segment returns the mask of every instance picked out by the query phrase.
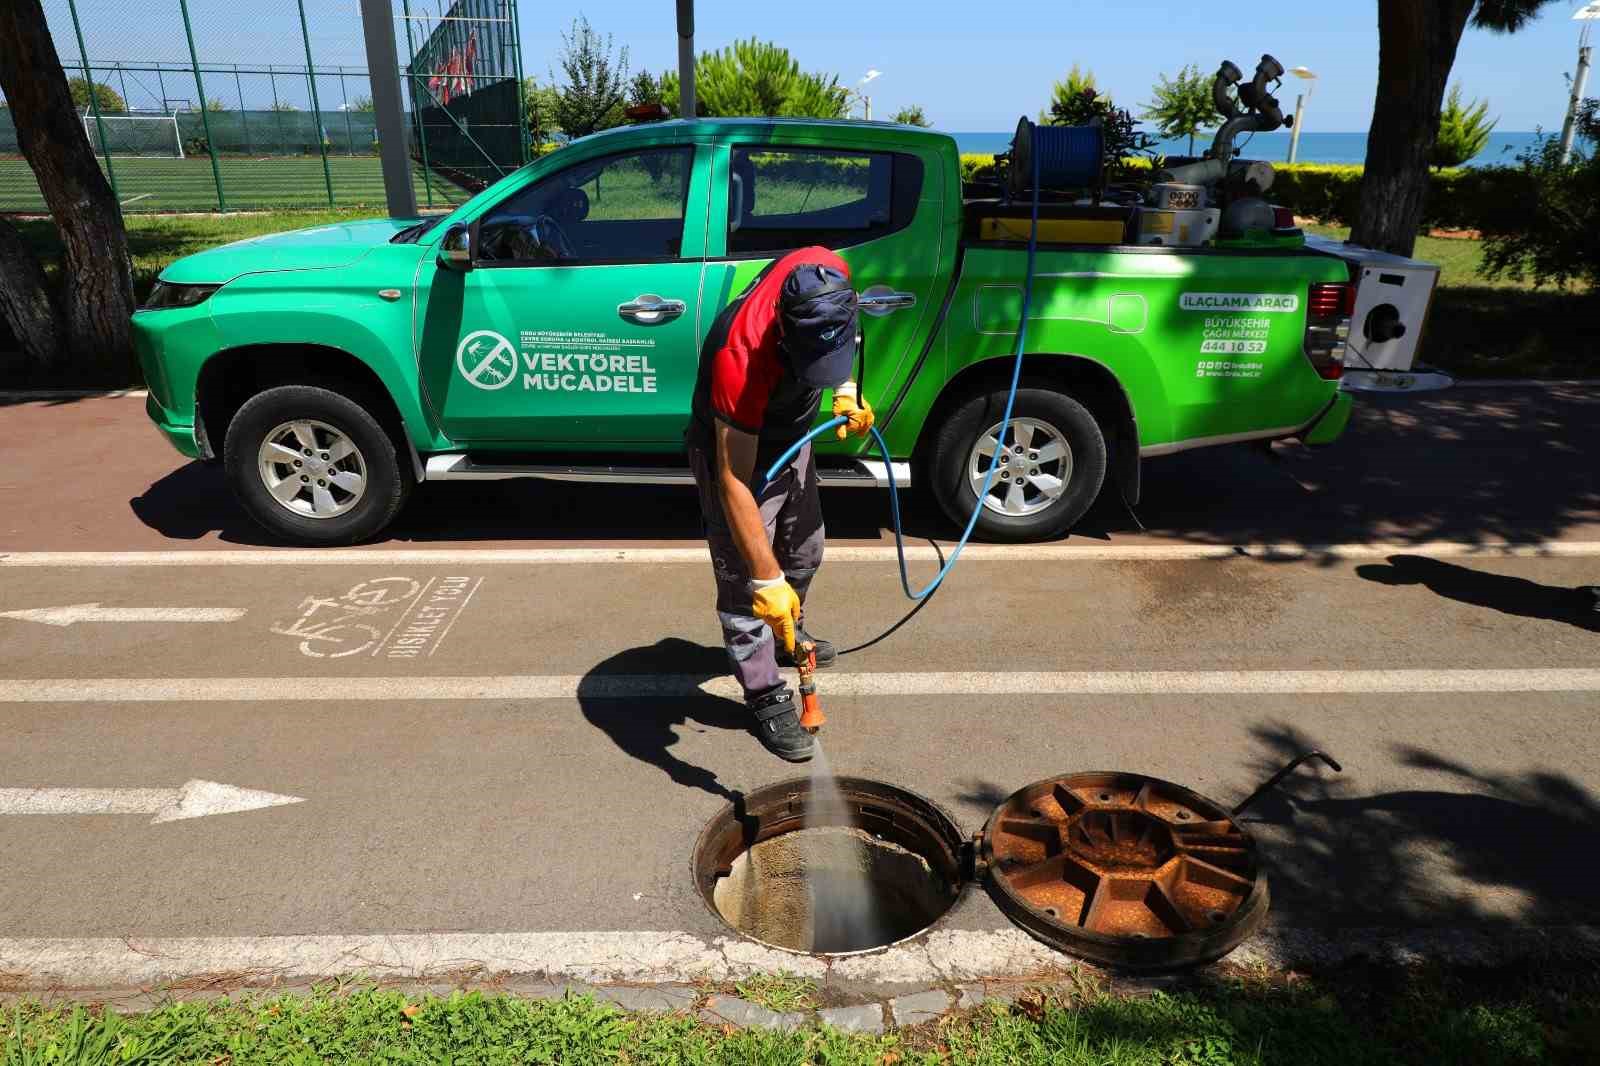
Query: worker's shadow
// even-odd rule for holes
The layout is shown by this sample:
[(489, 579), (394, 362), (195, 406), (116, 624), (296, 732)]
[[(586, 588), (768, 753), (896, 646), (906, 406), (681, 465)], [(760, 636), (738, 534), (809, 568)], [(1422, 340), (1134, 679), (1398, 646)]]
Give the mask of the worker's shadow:
[(1388, 558), (1387, 565), (1368, 565), (1357, 567), (1356, 573), (1364, 579), (1387, 585), (1420, 584), (1439, 596), (1472, 606), (1490, 609), (1513, 616), (1562, 622), (1594, 632), (1600, 632), (1600, 613), (1595, 610), (1596, 596), (1588, 589), (1544, 585), (1527, 579), (1484, 572), (1424, 557), (1396, 554)]
[[(629, 649), (605, 660), (588, 672), (579, 683), (578, 696), (582, 712), (589, 722), (606, 733), (619, 748), (636, 759), (661, 768), (676, 783), (737, 802), (741, 797), (721, 784), (714, 772), (679, 759), (670, 749), (680, 740), (675, 727), (698, 730), (717, 729), (748, 731), (750, 716), (743, 703), (704, 693), (697, 686), (710, 679), (730, 673), (725, 650), (670, 637), (648, 646)], [(627, 675), (670, 675), (674, 682), (688, 680), (681, 695), (643, 698), (624, 696)]]

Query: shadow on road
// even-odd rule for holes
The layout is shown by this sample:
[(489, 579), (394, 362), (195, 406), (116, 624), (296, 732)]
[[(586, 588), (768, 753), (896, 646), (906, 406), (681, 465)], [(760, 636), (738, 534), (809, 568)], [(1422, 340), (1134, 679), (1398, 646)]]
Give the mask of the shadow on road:
[(1519, 617), (1562, 622), (1594, 632), (1600, 632), (1600, 614), (1594, 610), (1594, 596), (1585, 588), (1568, 588), (1541, 584), (1527, 579), (1484, 572), (1429, 558), (1407, 555), (1389, 556), (1387, 564), (1362, 565), (1355, 572), (1365, 580), (1393, 586), (1420, 584), (1437, 595), (1461, 603)]
[(714, 771), (684, 761), (670, 750), (679, 741), (677, 727), (702, 731), (713, 729), (748, 732), (750, 717), (743, 703), (699, 692), (666, 698), (619, 699), (606, 688), (606, 681), (621, 675), (657, 674), (688, 675), (696, 685), (729, 673), (725, 650), (670, 637), (652, 645), (629, 649), (601, 662), (579, 682), (578, 697), (583, 716), (593, 725), (606, 733), (622, 752), (664, 771), (673, 782), (739, 803), (742, 796), (722, 785)]
[[(1412, 923), (1431, 927), (1503, 922), (1549, 927), (1590, 923), (1600, 916), (1600, 896), (1594, 889), (1600, 845), (1600, 800), (1564, 773), (1546, 769), (1503, 775), (1476, 770), (1439, 753), (1397, 744), (1394, 751), (1401, 764), (1420, 773), (1448, 776), (1457, 788), (1407, 789), (1362, 796), (1337, 775), (1303, 770), (1260, 799), (1244, 816), (1246, 822), (1285, 829), (1289, 842), (1269, 868), (1275, 911), (1286, 920), (1307, 926)], [(1337, 738), (1313, 738), (1282, 724), (1254, 730), (1262, 749), (1254, 768), (1263, 779), (1293, 756), (1326, 740), (1337, 755)]]
[[(1473, 543), (1555, 539), (1574, 526), (1600, 522), (1600, 471), (1590, 458), (1600, 452), (1600, 393), (1576, 387), (1461, 389), (1427, 395), (1361, 397), (1347, 438), (1328, 448), (1239, 445), (1183, 453), (1146, 462), (1139, 519), (1152, 535), (1201, 543), (1265, 542), (1309, 546), (1346, 542), (1451, 540)], [(411, 543), (537, 540), (700, 540), (700, 519), (695, 494), (690, 488), (509, 481), (422, 485), (383, 539)], [(225, 542), (256, 545), (275, 543), (244, 516), (216, 467), (192, 462), (157, 480), (130, 503), (142, 524), (179, 541), (217, 534)], [(831, 489), (822, 495), (830, 539), (877, 540), (890, 529), (887, 494), (859, 489)], [(926, 491), (917, 490), (903, 498), (905, 530), (909, 538), (952, 541), (959, 533)], [(1113, 491), (1106, 491), (1072, 533), (1072, 539), (1105, 540), (1139, 528)]]

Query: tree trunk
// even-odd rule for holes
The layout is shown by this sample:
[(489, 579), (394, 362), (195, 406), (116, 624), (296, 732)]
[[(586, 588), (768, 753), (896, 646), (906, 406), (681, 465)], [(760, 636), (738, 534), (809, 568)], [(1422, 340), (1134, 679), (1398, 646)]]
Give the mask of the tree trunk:
[(0, 51), (0, 89), (9, 103), (21, 151), (32, 169), (58, 229), (64, 248), (58, 302), (64, 327), (62, 372), (83, 383), (125, 384), (136, 379), (129, 318), (134, 306), (130, 257), (119, 205), (96, 159), (73, 106), (67, 82), (39, 0), (5, 0), (0, 5), (0, 39), (8, 43)]
[(46, 380), (55, 376), (55, 368), (61, 354), (62, 324), (56, 305), (51, 297), (41, 264), (13, 225), (0, 217), (0, 314), (19, 341), (24, 356), (20, 375), (0, 374), (0, 381), (11, 381), (19, 376), (25, 380)]
[(1354, 243), (1407, 256), (1413, 252), (1429, 185), (1429, 159), (1437, 137), (1443, 98), (1458, 45), (1476, 0), (1379, 0), (1379, 74), (1374, 115), (1370, 129), (1358, 215), (1351, 238)]

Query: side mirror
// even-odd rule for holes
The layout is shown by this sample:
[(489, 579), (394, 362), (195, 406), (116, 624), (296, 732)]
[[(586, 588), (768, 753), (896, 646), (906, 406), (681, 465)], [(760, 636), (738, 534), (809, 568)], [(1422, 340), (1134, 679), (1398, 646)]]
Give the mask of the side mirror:
[(437, 258), (438, 265), (445, 269), (457, 272), (464, 272), (472, 270), (473, 260), (471, 245), (471, 230), (467, 225), (458, 223), (451, 226), (445, 233), (440, 243)]

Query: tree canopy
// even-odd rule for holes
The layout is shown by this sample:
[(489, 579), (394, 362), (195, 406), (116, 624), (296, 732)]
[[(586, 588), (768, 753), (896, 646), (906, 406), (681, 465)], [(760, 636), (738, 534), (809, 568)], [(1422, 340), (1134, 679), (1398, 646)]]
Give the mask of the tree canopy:
[[(121, 113), (127, 110), (124, 98), (110, 86), (102, 82), (94, 82), (94, 97), (99, 109), (103, 113)], [(89, 107), (90, 101), (89, 82), (82, 76), (68, 78), (68, 88), (74, 107), (80, 112)]]
[(931, 122), (927, 118), (923, 108), (919, 105), (910, 105), (900, 109), (892, 116), (891, 121), (896, 123), (926, 128), (931, 126)]
[(1461, 85), (1450, 88), (1441, 116), (1439, 131), (1431, 158), (1432, 165), (1439, 168), (1460, 166), (1480, 154), (1485, 148), (1499, 119), (1488, 119), (1489, 100), (1463, 102)]
[[(695, 86), (698, 113), (707, 116), (739, 116), (843, 118), (847, 109), (847, 90), (838, 84), (838, 75), (804, 72), (786, 48), (754, 38), (739, 41), (719, 51), (702, 53), (695, 62)], [(672, 113), (677, 115), (679, 91), (677, 71), (669, 71), (661, 76), (659, 86), (663, 102)]]
[(1141, 117), (1154, 122), (1161, 135), (1168, 139), (1187, 137), (1189, 154), (1193, 155), (1195, 135), (1202, 131), (1216, 128), (1221, 120), (1212, 97), (1212, 78), (1203, 73), (1198, 66), (1191, 64), (1181, 68), (1173, 79), (1161, 74), (1153, 90), (1154, 99), (1145, 105)]
[(574, 17), (569, 31), (562, 34), (562, 46), (558, 61), (564, 79), (559, 86), (555, 117), (556, 125), (569, 136), (575, 138), (622, 124), (627, 82), (628, 51), (625, 45), (617, 52), (612, 34), (600, 35), (582, 14)]

